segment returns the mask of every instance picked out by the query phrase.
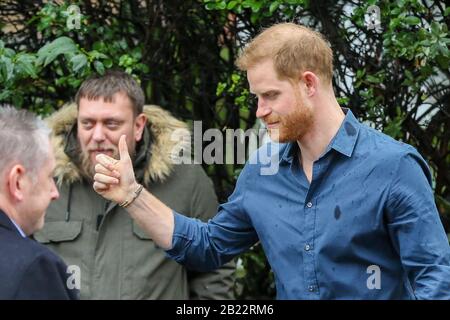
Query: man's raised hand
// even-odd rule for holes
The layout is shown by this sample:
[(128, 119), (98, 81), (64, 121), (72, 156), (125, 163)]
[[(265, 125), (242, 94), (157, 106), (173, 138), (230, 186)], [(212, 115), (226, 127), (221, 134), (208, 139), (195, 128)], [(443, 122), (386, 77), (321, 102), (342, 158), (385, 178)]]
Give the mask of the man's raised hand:
[(104, 154), (100, 154), (96, 156), (97, 163), (95, 166), (95, 171), (93, 187), (95, 191), (108, 200), (113, 201), (117, 203), (121, 203), (130, 197), (136, 189), (138, 185), (135, 178), (132, 162), (129, 154), (125, 135), (121, 135), (119, 142), (119, 149), (120, 159), (117, 160)]

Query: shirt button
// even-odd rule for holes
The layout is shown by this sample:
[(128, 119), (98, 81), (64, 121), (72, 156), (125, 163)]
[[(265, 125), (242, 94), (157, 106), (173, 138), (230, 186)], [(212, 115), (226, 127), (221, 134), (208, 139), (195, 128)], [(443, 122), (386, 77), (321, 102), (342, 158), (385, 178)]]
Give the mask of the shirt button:
[(310, 208), (314, 205), (310, 202), (308, 202), (307, 205), (308, 208)]
[(312, 248), (313, 247), (308, 244), (306, 244), (304, 248), (307, 252), (308, 251), (312, 249)]
[(315, 290), (315, 286), (311, 285), (308, 287), (308, 291), (310, 292), (314, 292)]

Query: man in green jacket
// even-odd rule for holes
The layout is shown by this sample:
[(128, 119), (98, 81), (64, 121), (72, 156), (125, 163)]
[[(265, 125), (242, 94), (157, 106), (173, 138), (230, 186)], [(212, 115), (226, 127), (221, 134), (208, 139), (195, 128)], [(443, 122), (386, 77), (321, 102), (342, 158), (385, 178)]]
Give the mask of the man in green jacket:
[(166, 257), (164, 252), (152, 240), (130, 217), (120, 205), (105, 200), (92, 189), (96, 154), (102, 153), (118, 158), (118, 140), (123, 133), (128, 136), (129, 151), (132, 155), (136, 178), (149, 190), (178, 211), (202, 220), (210, 219), (216, 212), (218, 204), (212, 183), (199, 165), (175, 165), (171, 153), (175, 146), (182, 141), (190, 141), (187, 126), (159, 107), (151, 105), (144, 106), (144, 94), (137, 82), (124, 72), (111, 71), (102, 76), (96, 76), (85, 81), (81, 86), (76, 97), (76, 103), (62, 108), (48, 120), (53, 132), (52, 143), (55, 149), (56, 161), (55, 177), (60, 190), (60, 198), (49, 207), (44, 228), (33, 236), (38, 241), (47, 245), (62, 257), (73, 270), (73, 283), (79, 287), (83, 299), (233, 299), (233, 284), (234, 264), (230, 264), (212, 273), (193, 273)]

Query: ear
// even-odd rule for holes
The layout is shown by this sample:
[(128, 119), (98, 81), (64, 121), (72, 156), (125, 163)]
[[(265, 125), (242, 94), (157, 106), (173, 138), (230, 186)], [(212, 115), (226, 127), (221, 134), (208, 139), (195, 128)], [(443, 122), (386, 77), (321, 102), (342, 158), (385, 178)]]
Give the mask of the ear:
[(147, 118), (145, 114), (142, 113), (138, 115), (135, 120), (135, 138), (136, 142), (139, 142), (142, 138), (143, 132), (147, 122)]
[(305, 86), (306, 92), (306, 96), (311, 97), (315, 95), (318, 89), (320, 81), (316, 74), (313, 74), (315, 73), (308, 71), (306, 71), (301, 74), (300, 78), (301, 82), (303, 82)]
[(7, 175), (7, 187), (11, 197), (14, 201), (18, 202), (23, 201), (24, 197), (24, 193), (26, 186), (28, 182), (25, 169), (22, 165), (18, 164), (12, 167)]

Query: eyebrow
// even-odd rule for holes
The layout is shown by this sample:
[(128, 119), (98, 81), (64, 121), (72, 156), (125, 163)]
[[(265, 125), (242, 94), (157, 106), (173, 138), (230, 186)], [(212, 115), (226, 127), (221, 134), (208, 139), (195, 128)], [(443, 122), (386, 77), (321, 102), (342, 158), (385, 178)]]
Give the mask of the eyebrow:
[(124, 121), (125, 120), (114, 118), (108, 118), (103, 121), (105, 122), (109, 122), (111, 121), (119, 123), (123, 123)]
[[(281, 91), (277, 89), (267, 89), (267, 90), (260, 92), (260, 96), (261, 95), (274, 92), (277, 93)], [(249, 90), (250, 94), (255, 95), (257, 95), (257, 93), (253, 92), (255, 91)]]
[[(110, 117), (108, 118), (100, 120), (103, 122), (115, 121), (114, 122), (122, 123), (125, 121), (119, 118)], [(79, 117), (79, 120), (82, 121), (88, 121), (95, 122), (98, 120), (91, 117)]]

